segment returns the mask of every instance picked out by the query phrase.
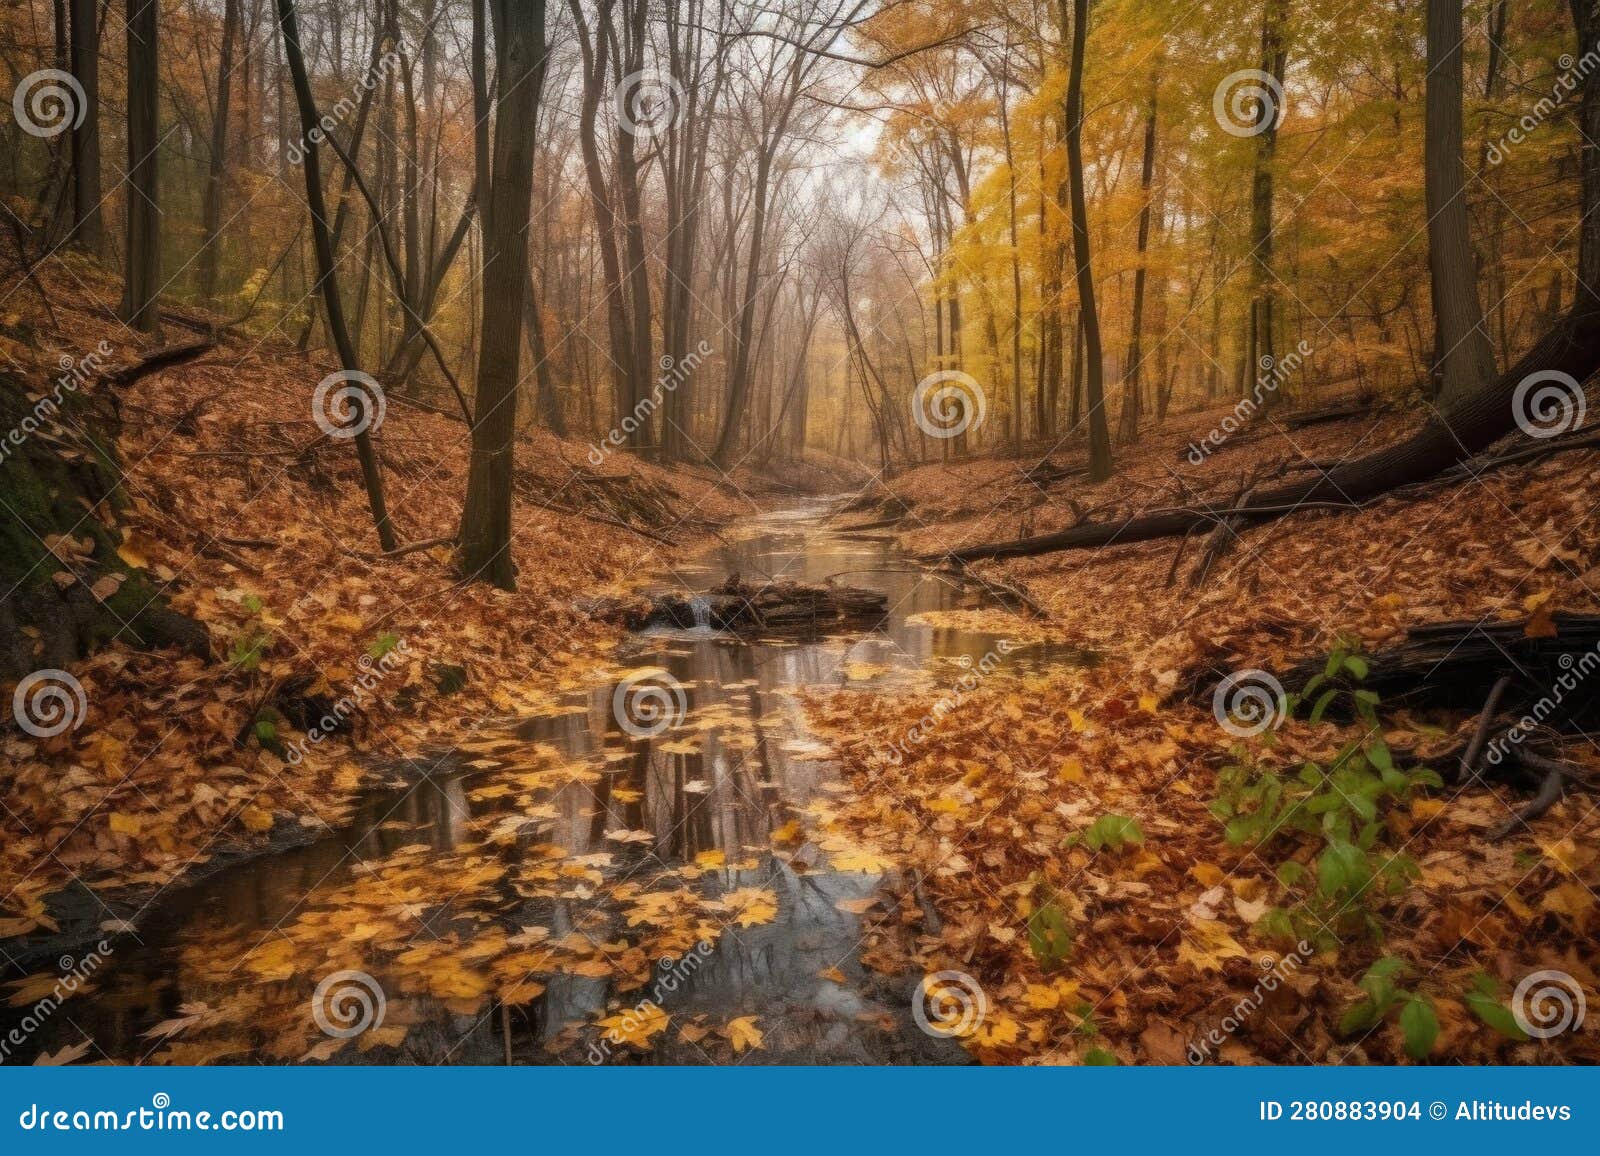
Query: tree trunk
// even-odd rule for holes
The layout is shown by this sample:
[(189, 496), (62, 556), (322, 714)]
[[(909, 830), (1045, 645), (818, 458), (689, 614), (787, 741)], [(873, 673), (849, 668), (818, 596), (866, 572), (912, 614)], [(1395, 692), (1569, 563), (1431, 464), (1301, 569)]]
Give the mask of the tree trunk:
[(534, 284), (530, 266), (525, 307), (525, 318), (528, 334), (530, 355), (534, 358), (535, 366), (537, 412), (547, 428), (560, 437), (567, 437), (568, 431), (560, 400), (549, 364), (540, 301)]
[[(359, 356), (344, 319), (330, 231), (322, 190), (319, 146), (313, 132), (321, 123), (308, 77), (298, 31), (295, 0), (276, 0), (283, 47), (297, 103), (302, 133), (303, 167), (320, 286), (329, 332), (339, 354), (341, 365), (346, 374), (359, 373)], [(371, 438), (365, 398), (354, 388), (347, 394), (353, 426), (358, 430), (354, 437), (364, 482), (381, 547), (386, 551), (394, 549), (397, 544), (388, 514), (379, 464)]]
[[(1240, 381), (1241, 394), (1249, 392), (1252, 369), (1269, 372), (1276, 363), (1276, 339), (1274, 249), (1274, 163), (1279, 125), (1283, 112), (1282, 91), (1287, 55), (1283, 40), (1288, 0), (1265, 0), (1261, 44), (1261, 70), (1278, 86), (1257, 101), (1255, 125), (1256, 150), (1252, 189), (1251, 242), (1251, 298), (1249, 320), (1249, 344)], [(1262, 404), (1265, 409), (1277, 398), (1277, 391), (1266, 391)]]
[(616, 245), (617, 223), (611, 193), (606, 183), (604, 162), (598, 148), (597, 126), (599, 105), (606, 88), (613, 0), (599, 0), (594, 17), (596, 30), (591, 40), (581, 0), (569, 0), (581, 49), (583, 83), (578, 132), (586, 179), (596, 225), (596, 242), (600, 256), (617, 422), (630, 416), (639, 399), (635, 368), (632, 363), (634, 344), (625, 305), (622, 268)]
[(159, 332), (159, 296), (161, 285), (160, 195), (158, 175), (159, 117), (158, 0), (127, 0), (127, 55), (128, 75), (127, 124), (128, 176), (124, 295), (120, 312), (123, 320), (138, 331), (151, 335)]
[(1141, 180), (1142, 202), (1137, 235), (1137, 264), (1135, 274), (1130, 335), (1124, 372), (1124, 384), (1119, 439), (1125, 443), (1136, 441), (1141, 398), (1142, 358), (1142, 328), (1147, 280), (1146, 261), (1150, 231), (1151, 194), (1156, 146), (1157, 100), (1159, 85), (1159, 72), (1153, 72), (1144, 128)]
[(1082, 144), (1083, 95), (1082, 90), (1088, 15), (1088, 0), (1073, 0), (1071, 62), (1066, 97), (1067, 144), (1074, 251), (1083, 335), (1089, 432), (1089, 477), (1094, 483), (1109, 478), (1113, 469), (1109, 431), (1104, 406), (1104, 370), (1084, 190)]
[(220, 237), (222, 198), (230, 122), (229, 118), (233, 48), (239, 22), (239, 0), (225, 0), (221, 43), (219, 55), (217, 90), (202, 214), (202, 241), (197, 263), (200, 295), (210, 305), (215, 306), (221, 242)]
[(1470, 240), (1462, 155), (1463, 54), (1461, 0), (1427, 0), (1427, 79), (1425, 103), (1425, 183), (1435, 335), (1435, 374), (1442, 380), (1436, 403), (1447, 407), (1481, 391), (1496, 378), (1495, 361), (1477, 292), (1477, 271)]
[(485, 231), (482, 281), (483, 313), (467, 495), (459, 534), (462, 573), (508, 590), (515, 589), (515, 573), (510, 550), (514, 449), (522, 322), (529, 267), (527, 233), (531, 203), (534, 140), (527, 128), (534, 123), (546, 65), (543, 0), (493, 0), (497, 60), (494, 144), (490, 182), (485, 201), (489, 226)]
[(98, 64), (99, 45), (98, 4), (93, 0), (71, 0), (70, 69), (84, 93), (83, 123), (73, 130), (71, 140), (74, 242), (93, 254), (102, 254), (106, 245), (101, 205), (103, 199), (99, 148), (99, 87)]

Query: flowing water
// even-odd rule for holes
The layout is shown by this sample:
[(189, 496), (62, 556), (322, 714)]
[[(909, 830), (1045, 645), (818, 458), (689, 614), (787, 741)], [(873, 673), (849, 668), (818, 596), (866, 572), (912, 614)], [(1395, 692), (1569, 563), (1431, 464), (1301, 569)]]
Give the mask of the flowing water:
[[(659, 579), (661, 590), (707, 589), (735, 572), (751, 583), (768, 576), (817, 582), (829, 577), (886, 593), (889, 610), (876, 630), (804, 639), (744, 640), (712, 629), (702, 602), (693, 629), (651, 630), (634, 638), (629, 657), (669, 689), (659, 700), (680, 724), (657, 734), (635, 734), (616, 684), (574, 695), (559, 712), (508, 724), (502, 737), (550, 748), (598, 773), (540, 800), (540, 846), (559, 845), (567, 861), (603, 863), (603, 880), (560, 897), (523, 903), (506, 921), (512, 928), (535, 923), (559, 936), (590, 927), (609, 889), (656, 873), (709, 862), (718, 866), (690, 876), (719, 894), (757, 887), (777, 896), (776, 916), (755, 926), (728, 926), (707, 951), (664, 960), (657, 981), (624, 993), (603, 976), (549, 973), (538, 998), (489, 1014), (426, 999), (407, 1001), (405, 1038), (398, 1051), (338, 1051), (338, 1061), (496, 1063), (710, 1063), (715, 1053), (694, 1032), (662, 1031), (647, 1051), (597, 1042), (596, 1019), (649, 999), (679, 1024), (722, 1025), (734, 1017), (755, 1016), (765, 1043), (740, 1055), (739, 1062), (838, 1063), (962, 1063), (967, 1057), (957, 1042), (919, 1030), (911, 1014), (920, 974), (884, 976), (862, 965), (863, 917), (839, 906), (874, 896), (884, 879), (880, 870), (838, 870), (807, 836), (784, 838), (850, 789), (806, 726), (794, 691), (807, 686), (895, 684), (919, 669), (932, 675), (929, 705), (965, 672), (1003, 655), (1008, 670), (1093, 659), (1056, 646), (1001, 646), (1001, 637), (918, 622), (918, 614), (985, 606), (984, 595), (913, 567), (886, 537), (837, 533), (833, 508), (819, 500), (740, 525), (727, 544)], [(197, 977), (189, 954), (232, 942), (244, 960), (321, 897), (397, 853), (425, 866), (481, 839), (485, 823), (528, 802), (479, 786), (478, 774), (460, 754), (419, 780), (394, 767), (396, 786), (371, 793), (343, 831), (292, 850), (248, 860), (167, 895), (131, 935), (119, 936), (91, 991), (64, 1004), (27, 1042), (36, 1052), (93, 1039), (85, 1060), (140, 1061), (162, 1046), (148, 1029), (227, 996), (228, 985), (261, 983), (249, 969)], [(471, 930), (448, 905), (425, 916), (430, 929), (452, 928), (471, 946)], [(247, 1051), (217, 1056), (223, 1062), (283, 1061)], [(361, 936), (335, 916), (329, 931)], [(530, 854), (521, 838), (507, 853)]]

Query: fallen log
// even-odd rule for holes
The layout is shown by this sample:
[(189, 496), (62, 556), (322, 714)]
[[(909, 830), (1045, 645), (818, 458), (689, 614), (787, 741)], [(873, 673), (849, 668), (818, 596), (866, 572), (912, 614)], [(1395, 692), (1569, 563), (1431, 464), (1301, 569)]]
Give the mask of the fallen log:
[(707, 626), (742, 634), (792, 634), (811, 635), (827, 630), (848, 628), (871, 629), (881, 622), (887, 610), (887, 596), (881, 592), (829, 583), (815, 584), (779, 580), (761, 585), (747, 584), (735, 573), (719, 586), (695, 595), (664, 594), (654, 598), (638, 626), (668, 625), (685, 628)]
[[(1586, 678), (1600, 676), (1600, 614), (1553, 614), (1554, 637), (1528, 636), (1529, 621), (1432, 623), (1410, 629), (1403, 641), (1368, 655), (1369, 673), (1361, 685), (1379, 695), (1386, 706), (1423, 706), (1478, 710), (1491, 698), (1495, 712), (1519, 713), (1542, 700), (1549, 705), (1538, 711), (1538, 722), (1553, 729), (1582, 728), (1600, 714), (1600, 680), (1591, 688), (1576, 685)], [(1306, 658), (1283, 671), (1278, 679), (1287, 690), (1295, 691), (1324, 669), (1324, 658)]]
[(115, 387), (126, 388), (148, 374), (191, 360), (214, 348), (217, 342), (213, 337), (170, 345), (152, 352), (131, 365), (107, 375), (107, 380)]
[(1581, 384), (1600, 367), (1600, 300), (1587, 295), (1490, 387), (1447, 414), (1439, 414), (1408, 438), (1300, 481), (1257, 491), (1242, 509), (1208, 503), (1110, 522), (1081, 525), (1044, 535), (959, 548), (942, 554), (959, 561), (1027, 556), (1151, 540), (1184, 534), (1193, 528), (1233, 516), (1243, 523), (1262, 522), (1305, 507), (1356, 510), (1401, 488), (1430, 480), (1453, 467), (1468, 462), (1516, 428), (1519, 387), (1536, 375), (1562, 375)]
[(1364, 398), (1353, 401), (1334, 404), (1318, 408), (1295, 411), (1284, 415), (1282, 423), (1286, 429), (1295, 430), (1317, 425), (1376, 413), (1376, 399)]

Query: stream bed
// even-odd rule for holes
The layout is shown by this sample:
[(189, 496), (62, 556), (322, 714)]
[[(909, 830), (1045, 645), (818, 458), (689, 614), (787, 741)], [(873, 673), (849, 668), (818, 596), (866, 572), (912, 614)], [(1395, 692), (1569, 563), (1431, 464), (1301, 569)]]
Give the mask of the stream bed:
[[(851, 789), (804, 722), (797, 687), (890, 684), (925, 670), (937, 691), (1000, 649), (1009, 670), (1094, 660), (1092, 655), (929, 624), (918, 615), (994, 605), (985, 595), (914, 567), (884, 535), (839, 533), (835, 506), (818, 499), (735, 526), (724, 545), (656, 580), (657, 591), (704, 590), (729, 576), (839, 582), (887, 594), (888, 612), (875, 630), (832, 637), (744, 639), (708, 628), (648, 630), (632, 638), (624, 654), (636, 672), (620, 682), (572, 695), (554, 712), (509, 723), (486, 737), (512, 751), (522, 744), (585, 772), (545, 793), (506, 787), (466, 749), (427, 766), (392, 767), (392, 784), (365, 797), (345, 829), (292, 849), (244, 861), (167, 894), (131, 934), (117, 935), (89, 990), (61, 1004), (5, 1062), (90, 1043), (77, 1062), (136, 1062), (641, 1063), (966, 1063), (960, 1042), (920, 1029), (912, 1013), (921, 974), (884, 976), (861, 962), (865, 910), (893, 865), (812, 841), (813, 821)], [(586, 966), (545, 968), (523, 988), (502, 968), (495, 992), (395, 977), (374, 965), (370, 978), (391, 1033), (348, 1048), (338, 1031), (307, 1029), (308, 1053), (271, 1041), (274, 1013), (304, 1018), (318, 972), (286, 931), (311, 923), (362, 959), (361, 943), (390, 935), (339, 900), (367, 879), (395, 894), (378, 898), (414, 918), (412, 958), (443, 941), (468, 959), (489, 934), (528, 949), (587, 937)], [(624, 991), (604, 964), (641, 946), (627, 939), (644, 900), (666, 903), (686, 889), (737, 900), (702, 946), (653, 954)], [(408, 906), (404, 880), (462, 868), (463, 851), (492, 844), (502, 872), (496, 905), (431, 895)], [(174, 1042), (205, 1038), (207, 1011), (244, 997), (256, 1002), (259, 1037), (234, 1024), (215, 1046)], [(619, 1013), (667, 1024), (637, 1047), (595, 1025)], [(759, 1029), (761, 1043), (729, 1046), (725, 1024), (741, 1017)], [(751, 895), (775, 897), (775, 913), (743, 919)], [(608, 909), (618, 894), (633, 898), (634, 908)], [(0, 1010), (0, 1034), (21, 1013)], [(559, 885), (528, 885), (558, 875)]]

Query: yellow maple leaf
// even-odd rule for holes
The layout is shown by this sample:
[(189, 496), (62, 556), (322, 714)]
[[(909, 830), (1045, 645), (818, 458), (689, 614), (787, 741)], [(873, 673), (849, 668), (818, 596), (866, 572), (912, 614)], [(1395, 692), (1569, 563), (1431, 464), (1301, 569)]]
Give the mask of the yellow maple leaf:
[(1221, 868), (1214, 864), (1206, 862), (1198, 862), (1190, 867), (1189, 874), (1204, 886), (1208, 888), (1213, 887), (1222, 882), (1225, 876)]
[(763, 1045), (765, 1035), (756, 1027), (757, 1016), (743, 1016), (730, 1020), (721, 1033), (730, 1041), (736, 1054), (740, 1054), (751, 1048), (760, 1049)]
[(1567, 873), (1578, 879), (1578, 870), (1592, 859), (1593, 855), (1580, 856), (1574, 840), (1568, 838), (1553, 842), (1537, 841), (1541, 851)]
[(647, 1002), (637, 1007), (600, 1020), (599, 1025), (606, 1029), (607, 1038), (614, 1043), (624, 1043), (641, 1048), (647, 1047), (651, 1037), (665, 1030), (670, 1020), (670, 1015), (656, 1004)]
[(286, 938), (274, 938), (255, 948), (246, 958), (245, 965), (250, 971), (266, 980), (286, 980), (295, 973), (295, 944)]
[(1047, 1010), (1060, 1006), (1061, 994), (1055, 987), (1035, 984), (1028, 984), (1025, 992), (1024, 1001), (1029, 1007), (1038, 1010)]
[(858, 872), (878, 874), (893, 868), (892, 862), (864, 849), (856, 848), (830, 857), (830, 864), (836, 870), (842, 872)]
[(772, 922), (776, 917), (777, 901), (773, 891), (757, 888), (742, 888), (727, 894), (717, 906), (731, 913), (731, 920), (744, 928)]

